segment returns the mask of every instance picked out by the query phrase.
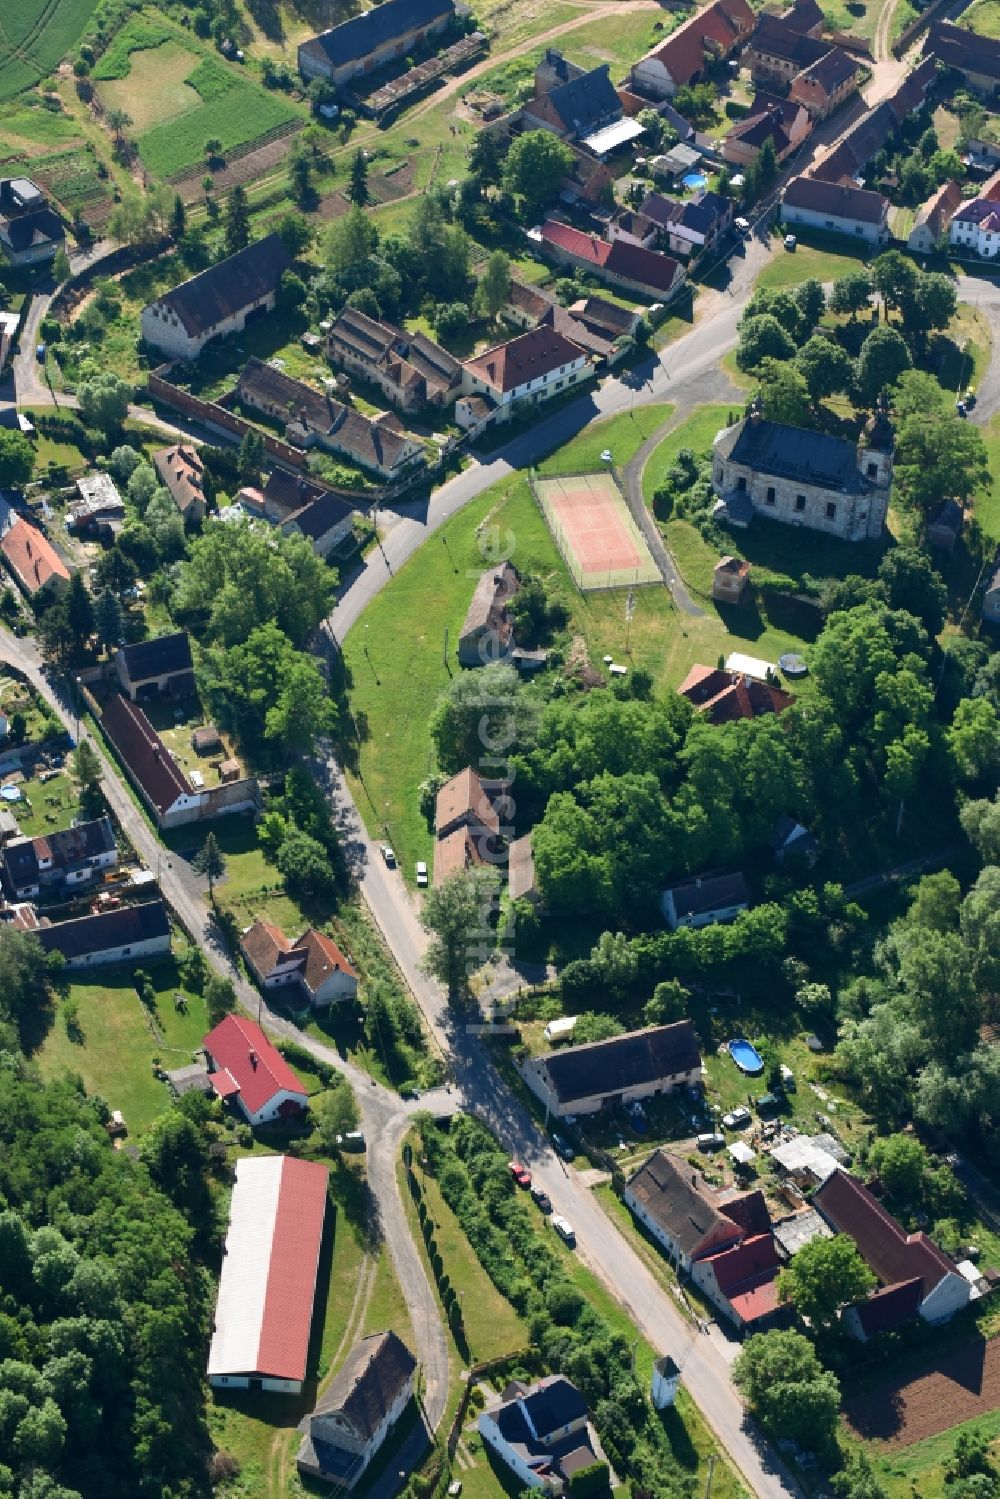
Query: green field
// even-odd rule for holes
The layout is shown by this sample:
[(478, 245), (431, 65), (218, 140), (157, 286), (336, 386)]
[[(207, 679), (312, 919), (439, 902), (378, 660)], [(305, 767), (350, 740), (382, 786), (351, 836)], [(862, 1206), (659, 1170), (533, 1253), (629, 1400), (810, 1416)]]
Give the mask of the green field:
[[(70, 1036), (60, 1007), (36, 1057), (44, 1077), (50, 1078), (68, 1071), (82, 1076), (88, 1092), (101, 1095), (111, 1107), (121, 1109), (132, 1137), (142, 1133), (170, 1105), (171, 1093), (153, 1074), (153, 1058), (158, 1055), (165, 1070), (189, 1064), (209, 1026), (204, 1001), (182, 987), (173, 960), (151, 962), (146, 966), (156, 990), (155, 1015), (149, 1015), (137, 996), (132, 972), (111, 969), (97, 981), (69, 983), (67, 993), (79, 1010), (79, 1034), (75, 1039)], [(186, 1014), (176, 1008), (173, 996), (181, 991), (187, 998)]]
[(80, 38), (95, 6), (95, 0), (14, 0), (0, 7), (0, 100), (11, 98), (45, 79)]
[(1000, 39), (1000, 11), (995, 0), (977, 0), (961, 17), (961, 23), (983, 36)]
[[(234, 75), (229, 87), (217, 94), (218, 81), (213, 74), (212, 98), (187, 112), (153, 127), (138, 137), (137, 144), (144, 164), (153, 175), (166, 178), (195, 166), (204, 160), (206, 142), (213, 137), (221, 142), (223, 154), (260, 136), (275, 127), (297, 118), (298, 112), (281, 97), (273, 95)], [(193, 86), (205, 80), (199, 66), (186, 82)]]
[(817, 234), (792, 225), (799, 243), (793, 253), (779, 248), (757, 279), (756, 286), (779, 288), (795, 287), (808, 278), (815, 278), (823, 282), (831, 282), (862, 266), (865, 260), (847, 249), (849, 241), (832, 235)]
[(991, 490), (985, 495), (976, 499), (974, 507), (975, 516), (983, 530), (992, 540), (1000, 542), (1000, 416), (994, 416), (992, 422), (982, 431), (987, 448), (992, 479)]
[(95, 79), (101, 81), (126, 78), (132, 66), (131, 59), (133, 54), (140, 51), (157, 49), (161, 44), (176, 38), (176, 31), (160, 17), (140, 14), (132, 17), (117, 33), (94, 67), (93, 74)]

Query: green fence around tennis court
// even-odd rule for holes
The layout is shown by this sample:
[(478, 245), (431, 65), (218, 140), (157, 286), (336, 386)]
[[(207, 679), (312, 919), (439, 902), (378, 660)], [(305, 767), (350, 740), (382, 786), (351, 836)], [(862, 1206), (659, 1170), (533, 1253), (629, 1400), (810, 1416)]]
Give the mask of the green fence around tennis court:
[[(613, 475), (607, 471), (540, 476), (535, 468), (529, 472), (529, 484), (571, 576), (581, 592), (600, 591), (662, 583), (661, 573)], [(584, 569), (570, 534), (555, 511), (551, 497), (557, 494), (566, 495), (570, 488), (585, 484), (590, 493), (605, 500), (613, 509), (632, 541), (640, 560), (636, 565), (622, 568), (600, 567)]]

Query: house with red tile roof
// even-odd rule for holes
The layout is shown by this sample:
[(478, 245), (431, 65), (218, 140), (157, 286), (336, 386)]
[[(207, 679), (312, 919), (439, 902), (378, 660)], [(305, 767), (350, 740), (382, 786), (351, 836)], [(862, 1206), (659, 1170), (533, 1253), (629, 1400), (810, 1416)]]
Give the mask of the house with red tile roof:
[(794, 702), (794, 696), (778, 688), (731, 670), (694, 665), (677, 690), (708, 721), (716, 725), (740, 719), (782, 712)]
[(555, 220), (547, 220), (531, 237), (537, 240), (543, 252), (556, 262), (591, 272), (606, 283), (662, 301), (671, 298), (684, 284), (685, 273), (678, 260), (619, 237), (610, 242)]
[(639, 94), (659, 99), (672, 97), (677, 89), (700, 81), (708, 59), (726, 58), (751, 37), (755, 23), (755, 14), (747, 0), (715, 0), (675, 30), (634, 65), (631, 71), (631, 87)]
[(845, 1310), (842, 1321), (849, 1332), (863, 1340), (916, 1314), (931, 1324), (946, 1322), (969, 1303), (971, 1286), (947, 1255), (923, 1232), (907, 1234), (900, 1224), (860, 1181), (839, 1167), (813, 1192), (813, 1206), (834, 1231), (849, 1236), (880, 1284), (870, 1299)]
[[(462, 366), (462, 396), (483, 399), (492, 409), (492, 420), (508, 421), (519, 403), (536, 405), (575, 386), (591, 375), (592, 369), (586, 351), (552, 327), (538, 326), (465, 361)], [(456, 406), (456, 418), (460, 425), (471, 426), (461, 399)]]
[(162, 484), (167, 488), (186, 524), (196, 524), (203, 520), (207, 512), (207, 502), (205, 492), (204, 464), (197, 449), (191, 444), (178, 443), (153, 453), (153, 463)]
[(319, 1263), (327, 1211), (329, 1173), (325, 1166), (280, 1155), (241, 1158), (236, 1165), (207, 1370), (210, 1384), (216, 1388), (299, 1394), (305, 1381)]
[(256, 1023), (241, 1015), (229, 1014), (202, 1040), (209, 1065), (209, 1079), (216, 1094), (226, 1100), (232, 1100), (252, 1126), (281, 1120), (303, 1113), (307, 1106), (307, 1091), (299, 1078)]
[(773, 1235), (769, 1232), (746, 1237), (741, 1243), (696, 1261), (692, 1267), (692, 1279), (711, 1303), (741, 1331), (754, 1332), (761, 1331), (780, 1320), (791, 1320), (791, 1313), (778, 1298), (777, 1279), (782, 1267)]
[(293, 984), (300, 988), (313, 1006), (324, 1006), (336, 1001), (356, 998), (358, 975), (338, 945), (327, 935), (313, 928), (307, 929), (293, 944), (276, 925), (258, 919), (241, 935), (241, 950), (253, 975), (262, 988), (270, 990)]
[(768, 1234), (772, 1225), (764, 1197), (759, 1189), (746, 1194), (724, 1194), (714, 1189), (698, 1171), (661, 1147), (654, 1151), (628, 1181), (622, 1200), (661, 1246), (678, 1270), (691, 1273), (694, 1263), (744, 1242), (745, 1238)]
[(24, 593), (31, 599), (44, 591), (59, 593), (69, 584), (70, 572), (52, 545), (44, 535), (22, 518), (18, 517), (0, 539), (0, 548), (8, 567)]

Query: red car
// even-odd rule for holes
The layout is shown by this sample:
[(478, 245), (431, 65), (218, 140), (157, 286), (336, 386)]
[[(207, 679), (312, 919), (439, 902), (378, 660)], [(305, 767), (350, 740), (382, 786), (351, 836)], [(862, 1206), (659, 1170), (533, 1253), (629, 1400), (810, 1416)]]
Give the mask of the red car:
[(508, 1163), (508, 1168), (513, 1178), (519, 1187), (526, 1189), (530, 1188), (532, 1180), (531, 1174), (519, 1161), (513, 1160)]

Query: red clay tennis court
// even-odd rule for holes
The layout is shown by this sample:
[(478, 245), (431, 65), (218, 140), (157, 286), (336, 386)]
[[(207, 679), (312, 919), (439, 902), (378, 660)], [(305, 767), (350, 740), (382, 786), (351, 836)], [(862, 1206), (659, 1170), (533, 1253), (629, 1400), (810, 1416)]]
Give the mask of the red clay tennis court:
[(605, 472), (551, 477), (534, 477), (534, 490), (554, 537), (577, 584), (583, 591), (661, 581), (660, 573), (613, 477)]

